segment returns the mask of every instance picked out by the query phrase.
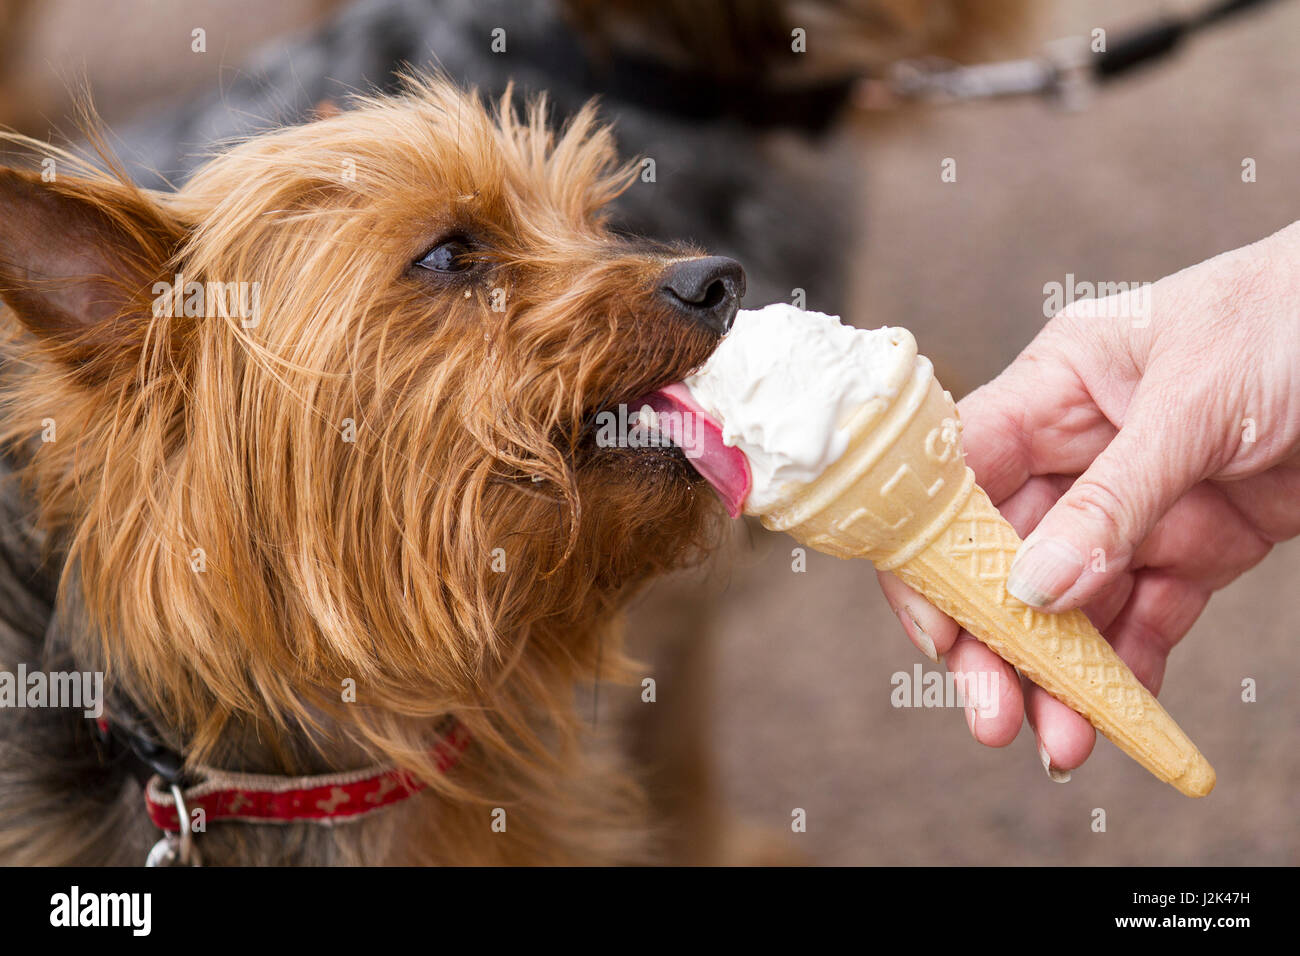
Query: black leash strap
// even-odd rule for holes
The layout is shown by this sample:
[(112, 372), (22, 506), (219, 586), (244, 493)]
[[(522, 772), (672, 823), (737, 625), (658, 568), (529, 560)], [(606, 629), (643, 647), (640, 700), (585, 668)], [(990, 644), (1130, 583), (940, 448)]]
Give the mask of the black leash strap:
[(1185, 16), (1165, 15), (1128, 31), (1108, 31), (1105, 52), (1093, 52), (1088, 37), (1070, 37), (1048, 45), (1043, 56), (965, 66), (934, 57), (901, 61), (892, 67), (887, 79), (863, 78), (853, 98), (866, 109), (888, 109), (910, 101), (952, 103), (1024, 95), (1046, 96), (1065, 106), (1076, 108), (1084, 102), (1089, 88), (1102, 85), (1170, 55), (1192, 34), (1278, 0), (1219, 0), (1199, 11)]
[(1107, 51), (1097, 56), (1093, 72), (1098, 82), (1105, 82), (1125, 74), (1135, 68), (1159, 59), (1174, 51), (1190, 35), (1245, 11), (1272, 3), (1277, 0), (1220, 0), (1204, 10), (1185, 17), (1166, 16), (1122, 35), (1108, 43)]

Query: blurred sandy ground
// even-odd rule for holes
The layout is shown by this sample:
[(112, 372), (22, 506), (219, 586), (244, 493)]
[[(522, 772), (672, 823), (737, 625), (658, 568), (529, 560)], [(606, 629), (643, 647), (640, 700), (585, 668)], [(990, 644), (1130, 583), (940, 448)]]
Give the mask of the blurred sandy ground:
[[(721, 766), (725, 819), (759, 825), (811, 861), (830, 864), (1279, 864), (1300, 862), (1300, 769), (1295, 655), (1300, 541), (1278, 548), (1263, 565), (1217, 597), (1170, 662), (1161, 699), (1217, 767), (1219, 786), (1208, 799), (1193, 802), (1158, 782), (1104, 741), (1068, 785), (1046, 779), (1027, 729), (1011, 747), (994, 752), (971, 741), (960, 712), (892, 708), (890, 675), (927, 662), (907, 644), (877, 589), (869, 567), (810, 554), (806, 574), (791, 573), (789, 540), (739, 525), (732, 559), (716, 561), (703, 588), (716, 637), (704, 724)], [(1105, 90), (1084, 113), (1057, 113), (1034, 101), (912, 111), (898, 117), (857, 121), (846, 131), (860, 153), (862, 243), (853, 251), (856, 325), (908, 325), (958, 396), (994, 375), (1027, 343), (1043, 321), (1043, 285), (1072, 273), (1080, 280), (1148, 281), (1263, 236), (1300, 216), (1300, 2), (1281, 2), (1268, 12), (1196, 39), (1176, 60)], [(22, 34), (32, 41), (3, 49), (18, 33), (0, 33), (0, 120), (39, 132), (63, 107), (49, 72), (90, 76), (100, 110), (111, 124), (165, 99), (221, 81), (260, 41), (298, 28), (337, 4), (331, 0), (165, 2), (102, 0), (92, 5), (55, 0), (38, 4)], [(1119, 27), (1159, 8), (1154, 2), (1068, 0), (1044, 5), (1041, 39)], [(630, 624), (637, 644), (698, 606), (664, 607), (679, 592), (664, 587), (643, 599)], [(692, 676), (660, 674), (658, 707), (678, 707)], [(190, 58), (170, 34), (207, 27), (209, 57)], [(639, 689), (602, 689), (606, 701), (637, 708)], [(942, 158), (957, 158), (958, 182), (939, 183)], [(1249, 155), (1258, 164), (1258, 183), (1241, 183), (1241, 160)], [(807, 810), (807, 833), (790, 834), (791, 811)], [(1259, 702), (1241, 703), (1241, 681), (1258, 681)], [(1091, 832), (1094, 807), (1106, 810), (1107, 832)], [(680, 733), (699, 732), (683, 718)]]

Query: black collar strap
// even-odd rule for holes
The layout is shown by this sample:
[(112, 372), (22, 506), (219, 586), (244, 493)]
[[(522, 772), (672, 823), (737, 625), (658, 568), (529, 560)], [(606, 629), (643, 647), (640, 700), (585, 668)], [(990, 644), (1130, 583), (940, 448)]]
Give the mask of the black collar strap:
[(107, 763), (122, 763), (143, 787), (154, 775), (161, 777), (168, 785), (184, 783), (184, 757), (165, 745), (150, 721), (134, 704), (124, 699), (116, 699), (95, 724), (102, 755)]

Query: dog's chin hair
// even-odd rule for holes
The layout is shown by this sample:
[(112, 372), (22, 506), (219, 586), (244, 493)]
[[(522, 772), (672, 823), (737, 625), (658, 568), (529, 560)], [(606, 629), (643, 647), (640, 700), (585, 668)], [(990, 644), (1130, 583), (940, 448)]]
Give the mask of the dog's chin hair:
[[(119, 310), (79, 332), (52, 328), (40, 308), (4, 311), (3, 445), (25, 461), (24, 485), (64, 575), (60, 599), (82, 602), (85, 620), (66, 636), (80, 668), (104, 668), (108, 685), (146, 710), (189, 759), (249, 771), (303, 773), (391, 760), (406, 768), (448, 807), (499, 801), (533, 815), (554, 834), (587, 830), (591, 858), (599, 859), (592, 799), (564, 812), (578, 782), (596, 773), (580, 759), (585, 731), (574, 704), (574, 683), (632, 678), (616, 629), (618, 609), (648, 579), (703, 555), (721, 509), (682, 462), (655, 455), (575, 460), (553, 435), (609, 395), (679, 380), (706, 358), (716, 338), (663, 309), (653, 293), (666, 257), (617, 240), (605, 230), (599, 208), (628, 183), (608, 133), (586, 109), (556, 137), (537, 106), (521, 119), (507, 106), (493, 113), (439, 79), (413, 79), (402, 98), (366, 100), (342, 116), (256, 138), (218, 156), (175, 196), (146, 193), (108, 175), (61, 182), (47, 198), (108, 245), (103, 268), (125, 292)], [(178, 273), (197, 281), (258, 282), (262, 310), (252, 328), (231, 317), (151, 316), (151, 286)], [(492, 270), (479, 277), (438, 277), (410, 267), (430, 241), (448, 231), (475, 231), (493, 244)], [(427, 755), (436, 719), (453, 713), (473, 737), (470, 768), (443, 775)], [(31, 178), (0, 180), (21, 197), (42, 188)], [(583, 839), (573, 836), (573, 853), (558, 848), (548, 859), (579, 860)], [(35, 437), (54, 416), (59, 439), (44, 444)], [(505, 312), (492, 307), (496, 284), (509, 289)], [(339, 179), (344, 158), (358, 171), (354, 182)], [(517, 860), (542, 850), (521, 837)], [(604, 775), (606, 794), (630, 793)], [(406, 856), (423, 860), (440, 854), (417, 847)], [(355, 682), (356, 703), (343, 700), (346, 681)]]
[[(716, 546), (725, 516), (718, 498), (675, 448), (616, 452), (592, 465), (604, 473), (600, 491), (590, 495), (596, 499), (586, 506), (594, 513), (590, 524), (603, 540), (592, 542), (601, 553), (618, 554), (616, 534), (638, 542), (638, 547), (622, 551), (622, 565), (617, 572), (623, 580), (635, 585), (660, 574), (693, 564)], [(609, 585), (618, 586), (618, 581), (611, 579)]]

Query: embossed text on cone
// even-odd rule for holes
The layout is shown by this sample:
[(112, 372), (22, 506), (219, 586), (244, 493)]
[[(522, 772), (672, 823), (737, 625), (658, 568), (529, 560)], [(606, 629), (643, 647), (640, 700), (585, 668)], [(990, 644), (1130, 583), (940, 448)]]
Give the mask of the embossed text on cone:
[[(804, 544), (840, 558), (866, 558), (897, 575), (1041, 687), (1082, 715), (1138, 763), (1188, 796), (1204, 796), (1214, 787), (1215, 773), (1198, 749), (1080, 611), (1052, 615), (1029, 607), (1005, 591), (1005, 582), (1020, 539), (978, 486), (961, 453), (959, 420), (951, 397), (935, 380), (929, 360), (917, 355), (911, 377), (891, 402), (880, 398), (863, 407), (852, 424), (853, 439), (847, 451), (818, 477), (760, 516), (767, 528), (785, 531)], [(904, 345), (915, 355), (915, 343), (909, 335)]]

